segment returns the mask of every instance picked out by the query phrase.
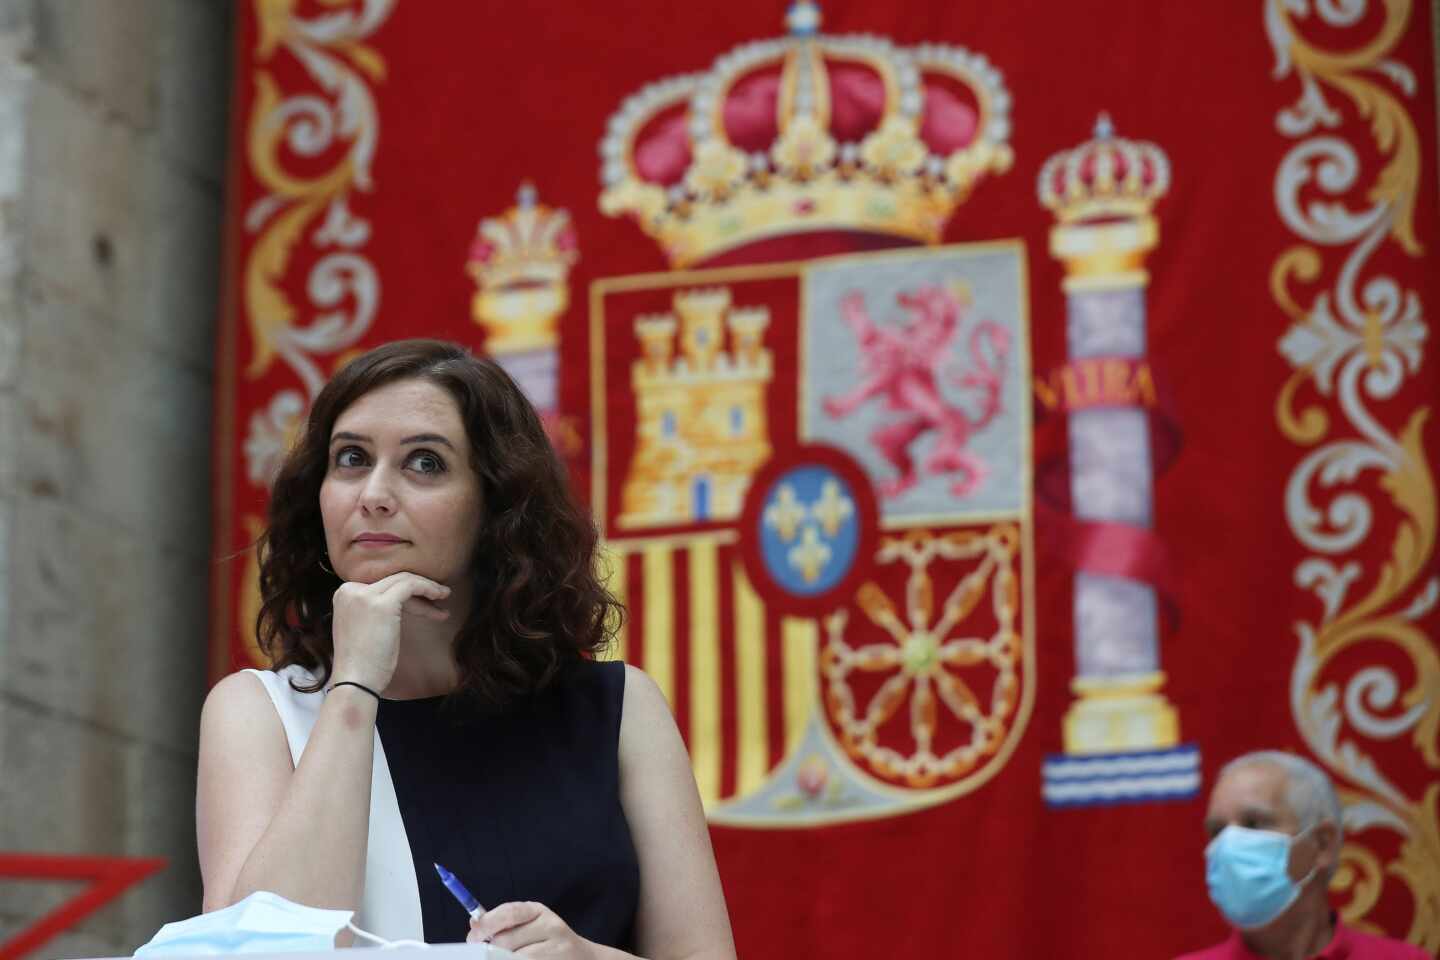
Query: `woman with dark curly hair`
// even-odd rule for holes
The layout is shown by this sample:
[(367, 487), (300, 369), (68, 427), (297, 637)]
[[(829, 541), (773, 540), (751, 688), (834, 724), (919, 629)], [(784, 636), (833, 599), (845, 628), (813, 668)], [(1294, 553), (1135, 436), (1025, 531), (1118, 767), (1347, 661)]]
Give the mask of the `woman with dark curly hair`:
[[(212, 689), (202, 716), (196, 825), (207, 912), (264, 889), (309, 906), (358, 910), (357, 924), (389, 939), (486, 940), (504, 948), (558, 958), (649, 957), (734, 958), (733, 941), (700, 803), (683, 744), (661, 693), (640, 670), (597, 659), (624, 613), (597, 576), (595, 526), (576, 501), (534, 409), (503, 370), (451, 343), (413, 339), (382, 346), (348, 363), (321, 392), (273, 487), (268, 528), (259, 543), (261, 606), (257, 636), (274, 667), (234, 674)], [(436, 863), (451, 870), (489, 910), (468, 916), (437, 877)]]

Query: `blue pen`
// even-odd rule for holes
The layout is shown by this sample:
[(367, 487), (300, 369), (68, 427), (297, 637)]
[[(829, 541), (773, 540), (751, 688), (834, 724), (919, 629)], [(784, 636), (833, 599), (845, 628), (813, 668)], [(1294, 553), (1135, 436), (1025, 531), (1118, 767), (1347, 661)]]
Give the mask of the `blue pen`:
[(484, 909), (458, 878), (441, 865), (435, 862), (434, 866), (442, 883), (464, 908), (473, 920), (477, 920), (485, 913)]

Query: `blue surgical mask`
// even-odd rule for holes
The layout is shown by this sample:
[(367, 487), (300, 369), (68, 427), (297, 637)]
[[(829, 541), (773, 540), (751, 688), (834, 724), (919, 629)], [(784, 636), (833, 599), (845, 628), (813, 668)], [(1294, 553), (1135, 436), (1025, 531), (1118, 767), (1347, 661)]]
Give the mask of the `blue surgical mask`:
[(349, 925), (354, 911), (315, 908), (295, 903), (270, 892), (258, 891), (228, 907), (163, 926), (149, 942), (135, 951), (135, 956), (190, 956), (238, 953), (271, 953), (329, 951), (335, 949), (335, 936)]
[(1294, 903), (1303, 887), (1314, 873), (1314, 867), (1299, 882), (1290, 880), (1288, 866), (1292, 846), (1307, 830), (1295, 836), (1275, 831), (1251, 829), (1231, 824), (1219, 832), (1206, 848), (1206, 877), (1210, 898), (1231, 924), (1240, 929), (1254, 929), (1272, 922)]

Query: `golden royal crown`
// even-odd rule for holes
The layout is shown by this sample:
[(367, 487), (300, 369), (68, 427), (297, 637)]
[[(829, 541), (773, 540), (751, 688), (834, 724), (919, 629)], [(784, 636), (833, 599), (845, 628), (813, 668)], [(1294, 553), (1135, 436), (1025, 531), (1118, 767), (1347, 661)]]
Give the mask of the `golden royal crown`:
[(699, 263), (758, 240), (781, 235), (829, 231), (877, 234), (923, 243), (937, 243), (949, 218), (984, 174), (1005, 172), (1011, 164), (1009, 97), (999, 72), (982, 56), (954, 46), (930, 44), (904, 49), (872, 35), (820, 35), (820, 11), (813, 2), (796, 2), (786, 15), (790, 36), (745, 44), (718, 58), (708, 72), (665, 79), (628, 98), (611, 118), (602, 145), (602, 211), (611, 216), (629, 216), (659, 242), (674, 267)]
[(1039, 200), (1062, 223), (1145, 217), (1169, 188), (1170, 168), (1166, 154), (1155, 144), (1124, 139), (1116, 136), (1109, 114), (1101, 113), (1097, 121), (1092, 139), (1076, 147), (1051, 156), (1042, 167), (1037, 184)]

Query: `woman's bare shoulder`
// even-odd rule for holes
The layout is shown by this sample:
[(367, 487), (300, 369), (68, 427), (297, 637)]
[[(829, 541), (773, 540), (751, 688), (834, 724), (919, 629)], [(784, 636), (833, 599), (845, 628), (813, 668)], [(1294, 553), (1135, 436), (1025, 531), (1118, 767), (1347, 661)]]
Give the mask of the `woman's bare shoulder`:
[(286, 744), (283, 725), (262, 679), (254, 671), (242, 670), (228, 675), (217, 682), (206, 697), (201, 716), (201, 749), (208, 743), (261, 739), (270, 743)]
[(250, 670), (240, 670), (225, 676), (214, 685), (205, 699), (204, 708), (205, 713), (229, 714), (235, 711), (247, 712), (269, 704), (269, 698), (264, 687), (264, 682)]

